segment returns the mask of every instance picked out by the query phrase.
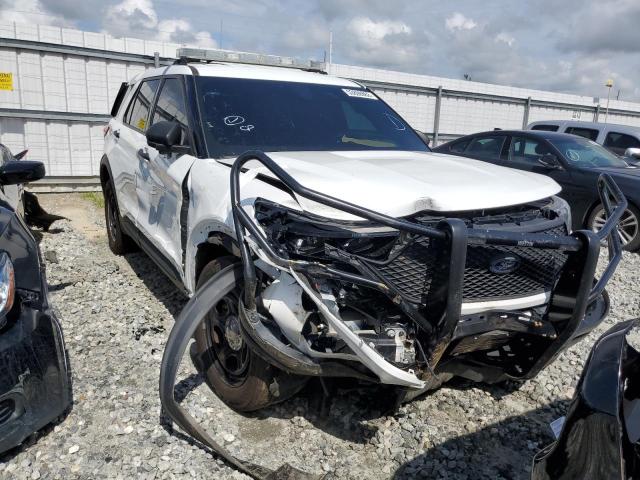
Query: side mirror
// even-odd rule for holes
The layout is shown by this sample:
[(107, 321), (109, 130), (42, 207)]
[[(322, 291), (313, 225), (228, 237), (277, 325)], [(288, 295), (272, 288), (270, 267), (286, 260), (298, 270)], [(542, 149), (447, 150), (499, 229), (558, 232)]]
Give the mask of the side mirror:
[(430, 140), (426, 133), (423, 132), (418, 130), (415, 130), (416, 134), (421, 138), (424, 143), (428, 146), (430, 145)]
[(546, 154), (541, 157), (537, 159), (539, 163), (546, 168), (556, 170), (561, 170), (562, 166), (556, 156), (552, 154)]
[(184, 145), (180, 145), (182, 134), (182, 126), (176, 122), (168, 121), (162, 121), (152, 125), (146, 132), (147, 144), (156, 149), (163, 154), (174, 152), (179, 153), (186, 153), (190, 151), (189, 147)]
[(627, 157), (635, 158), (636, 159), (640, 159), (640, 148), (628, 148), (625, 152), (624, 156)]
[(46, 174), (44, 163), (37, 161), (30, 161), (23, 160), (19, 161), (7, 161), (0, 169), (0, 184), (5, 185), (12, 185), (26, 183), (42, 179)]

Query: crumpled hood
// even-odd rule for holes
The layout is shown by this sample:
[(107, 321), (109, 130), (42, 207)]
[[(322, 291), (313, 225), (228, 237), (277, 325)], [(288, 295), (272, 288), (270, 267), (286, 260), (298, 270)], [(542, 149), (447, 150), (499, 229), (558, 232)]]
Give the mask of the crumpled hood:
[[(493, 208), (520, 204), (545, 198), (558, 193), (562, 188), (549, 177), (455, 156), (426, 152), (390, 151), (355, 151), (303, 152), (275, 152), (267, 154), (301, 184), (311, 189), (392, 217), (402, 217), (424, 210), (448, 212)], [(349, 215), (336, 215), (336, 211), (298, 197), (299, 202), (306, 211), (333, 218), (354, 218)], [(250, 168), (258, 165), (252, 162), (246, 165)]]

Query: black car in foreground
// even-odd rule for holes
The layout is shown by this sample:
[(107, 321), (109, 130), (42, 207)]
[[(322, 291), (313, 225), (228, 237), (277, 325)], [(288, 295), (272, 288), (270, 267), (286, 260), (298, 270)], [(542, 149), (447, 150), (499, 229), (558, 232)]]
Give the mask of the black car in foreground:
[(640, 331), (640, 320), (636, 319), (616, 324), (597, 340), (586, 363), (573, 400), (565, 418), (558, 420), (562, 425), (557, 441), (537, 454), (534, 460), (531, 480), (611, 479), (623, 480), (640, 478), (640, 354), (637, 343), (629, 342), (629, 335), (633, 330)]
[(38, 245), (15, 204), (5, 195), (5, 187), (18, 185), (42, 178), (46, 172), (41, 162), (9, 160), (0, 165), (0, 453), (18, 445), (30, 435), (53, 421), (67, 410), (71, 402), (71, 391), (67, 357), (60, 324), (50, 306), (44, 268)]
[(627, 198), (628, 206), (620, 222), (618, 229), (623, 246), (627, 250), (634, 251), (640, 249), (640, 168), (628, 164), (622, 159), (591, 140), (574, 135), (545, 131), (496, 130), (465, 136), (434, 148), (435, 152), (467, 157), (505, 166), (547, 175), (557, 181), (562, 187), (561, 195), (571, 206), (573, 230), (588, 228), (598, 232), (606, 220), (605, 210), (600, 201), (597, 185), (598, 178), (603, 173), (607, 173), (613, 178)]

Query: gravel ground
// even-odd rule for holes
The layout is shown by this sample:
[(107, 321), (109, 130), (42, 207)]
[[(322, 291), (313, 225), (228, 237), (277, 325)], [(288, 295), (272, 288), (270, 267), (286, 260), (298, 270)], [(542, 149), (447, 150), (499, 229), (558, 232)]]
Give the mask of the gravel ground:
[[(293, 400), (254, 415), (241, 416), (226, 408), (202, 382), (186, 357), (182, 363), (180, 388), (189, 411), (220, 441), (241, 457), (274, 468), (286, 462), (311, 472), (332, 472), (341, 479), (436, 478), (459, 479), (528, 479), (533, 454), (552, 440), (549, 422), (564, 414), (588, 351), (596, 338), (614, 322), (639, 316), (640, 256), (627, 254), (609, 288), (613, 310), (606, 323), (586, 340), (568, 350), (535, 379), (516, 388), (509, 386), (448, 385), (390, 413), (383, 390), (373, 389), (340, 392), (330, 402), (324, 401), (313, 383)], [(66, 419), (38, 434), (0, 460), (0, 478), (188, 478), (247, 479), (161, 424), (157, 387), (163, 346), (176, 316), (186, 301), (145, 255), (136, 253), (119, 258), (107, 249), (101, 210), (76, 195), (40, 196), (46, 208), (70, 216), (73, 221), (60, 221), (52, 232), (42, 235), (41, 248), (46, 259), (52, 300), (60, 313), (72, 367), (74, 404)]]

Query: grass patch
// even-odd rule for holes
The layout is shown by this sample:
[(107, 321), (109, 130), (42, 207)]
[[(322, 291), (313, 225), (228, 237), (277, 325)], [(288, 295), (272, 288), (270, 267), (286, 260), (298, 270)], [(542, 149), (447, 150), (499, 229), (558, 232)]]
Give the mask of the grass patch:
[(99, 208), (104, 208), (105, 203), (103, 195), (101, 192), (82, 192), (81, 197), (86, 200), (89, 201)]

